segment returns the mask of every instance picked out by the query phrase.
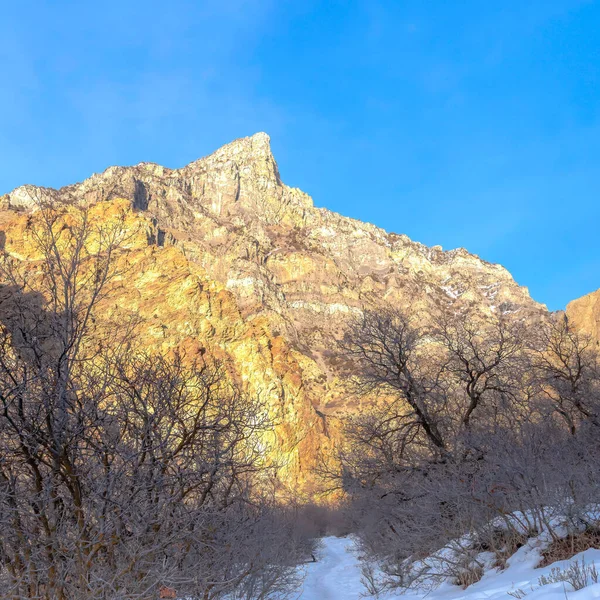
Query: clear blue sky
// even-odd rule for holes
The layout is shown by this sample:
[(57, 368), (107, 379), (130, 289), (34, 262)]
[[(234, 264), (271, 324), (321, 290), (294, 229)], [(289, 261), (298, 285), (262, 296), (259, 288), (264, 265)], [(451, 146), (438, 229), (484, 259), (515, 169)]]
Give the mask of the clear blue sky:
[(26, 182), (56, 187), (78, 181), (111, 165), (151, 161), (178, 168), (233, 139), (267, 130), (284, 180), (312, 194), (316, 204), (447, 249), (462, 246), (488, 260), (504, 264), (536, 299), (557, 310), (571, 300), (600, 286), (600, 2), (568, 0), (293, 1), (279, 0), (61, 1), (26, 0), (3, 3), (0, 21), (0, 194)]

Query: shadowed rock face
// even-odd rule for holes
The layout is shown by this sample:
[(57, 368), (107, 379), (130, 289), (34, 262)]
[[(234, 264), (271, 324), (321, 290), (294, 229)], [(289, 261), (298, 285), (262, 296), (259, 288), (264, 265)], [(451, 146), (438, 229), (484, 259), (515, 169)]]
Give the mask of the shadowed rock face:
[[(367, 306), (396, 305), (426, 316), (439, 306), (469, 301), (484, 314), (502, 313), (521, 318), (545, 312), (545, 308), (531, 299), (526, 288), (519, 286), (504, 267), (486, 262), (462, 248), (445, 252), (438, 246), (431, 248), (368, 224), (313, 206), (311, 198), (300, 190), (282, 184), (267, 134), (262, 133), (238, 140), (177, 171), (146, 162), (133, 167), (112, 167), (78, 184), (57, 190), (24, 186), (0, 198), (4, 235), (18, 255), (19, 213), (32, 211), (39, 199), (74, 205), (98, 205), (97, 210), (110, 212), (110, 206), (125, 199), (146, 234), (135, 249), (139, 262), (135, 269), (135, 295), (159, 328), (166, 326), (172, 343), (191, 337), (212, 336), (214, 343), (230, 354), (248, 385), (268, 390), (275, 410), (282, 422), (278, 430), (279, 442), (291, 458), (290, 477), (297, 485), (306, 483), (320, 447), (328, 451), (332, 417), (358, 408), (359, 402), (344, 390), (339, 366), (332, 353), (332, 340), (343, 333), (349, 316)], [(172, 264), (183, 265), (177, 277), (200, 277), (213, 300), (218, 296), (229, 308), (219, 312), (198, 310), (198, 298), (189, 295), (189, 284), (174, 283)], [(210, 321), (211, 327), (202, 324), (203, 319)]]

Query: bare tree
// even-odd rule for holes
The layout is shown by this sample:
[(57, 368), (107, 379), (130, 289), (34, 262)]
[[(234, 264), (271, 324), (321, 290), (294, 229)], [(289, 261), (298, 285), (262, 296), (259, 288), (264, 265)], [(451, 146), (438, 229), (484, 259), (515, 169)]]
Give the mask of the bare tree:
[(517, 400), (522, 390), (523, 376), (522, 372), (525, 366), (525, 333), (524, 326), (518, 322), (510, 322), (505, 316), (489, 321), (474, 316), (467, 311), (453, 314), (443, 313), (439, 315), (434, 330), (434, 338), (441, 347), (444, 354), (444, 375), (451, 389), (450, 393), (458, 403), (456, 407), (458, 414), (457, 424), (460, 429), (469, 429), (472, 420), (479, 410), (489, 422), (492, 412), (500, 410), (500, 404)]
[[(467, 311), (439, 314), (431, 327), (420, 326), (397, 310), (367, 311), (362, 319), (354, 321), (340, 349), (352, 362), (358, 391), (369, 395), (371, 408), (346, 420), (345, 443), (341, 453), (340, 482), (351, 498), (351, 510), (364, 554), (383, 568), (385, 586), (408, 586), (428, 578), (438, 582), (450, 576), (462, 584), (472, 582), (483, 569), (476, 555), (484, 549), (495, 549), (500, 561), (528, 535), (545, 530), (554, 536), (557, 517), (574, 529), (585, 523), (600, 491), (595, 471), (599, 457), (597, 440), (598, 390), (598, 355), (587, 339), (574, 332), (565, 319), (551, 319), (530, 325), (500, 317), (492, 320)], [(367, 569), (366, 578), (375, 586), (374, 571)]]
[(537, 335), (532, 341), (532, 351), (534, 355), (534, 367), (538, 378), (541, 391), (551, 403), (554, 409), (564, 420), (573, 435), (582, 421), (590, 422), (596, 427), (600, 426), (600, 365), (598, 361), (598, 349), (594, 345), (590, 337), (584, 335), (575, 330), (565, 315), (557, 315), (549, 320), (545, 325), (538, 330)]
[(107, 222), (95, 222), (88, 210), (42, 206), (30, 219), (30, 232), (36, 251), (27, 264), (5, 253), (1, 263), (0, 321), (0, 499), (0, 581), (5, 597), (48, 600), (145, 598), (156, 596), (162, 585), (180, 594), (207, 600), (220, 597), (267, 598), (294, 585), (295, 563), (309, 546), (278, 511), (274, 496), (273, 467), (266, 462), (269, 422), (267, 410), (260, 398), (251, 398), (238, 389), (225, 366), (206, 357), (187, 357), (177, 352), (162, 353), (142, 351), (135, 342), (136, 323), (107, 324), (98, 311), (123, 272), (128, 235), (123, 214)]
[(383, 419), (404, 436), (421, 440), (423, 435), (433, 452), (441, 455), (447, 450), (440, 419), (440, 415), (446, 402), (445, 391), (440, 384), (440, 372), (431, 361), (430, 350), (427, 344), (427, 331), (415, 325), (414, 320), (400, 311), (391, 309), (383, 311), (366, 311), (350, 325), (350, 330), (340, 344), (341, 351), (357, 368), (357, 389), (364, 394), (386, 394), (392, 398), (384, 410), (389, 414)]

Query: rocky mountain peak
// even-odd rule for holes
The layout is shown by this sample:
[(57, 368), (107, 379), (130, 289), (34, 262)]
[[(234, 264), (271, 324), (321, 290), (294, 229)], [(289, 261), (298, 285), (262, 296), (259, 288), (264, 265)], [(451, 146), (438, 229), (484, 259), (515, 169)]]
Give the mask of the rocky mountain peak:
[(216, 159), (236, 159), (240, 162), (249, 162), (253, 160), (265, 160), (274, 162), (274, 158), (271, 149), (271, 140), (269, 135), (264, 132), (258, 132), (250, 136), (234, 140), (218, 149), (207, 157), (199, 159), (191, 164), (205, 160), (212, 157)]
[(273, 180), (274, 184), (281, 183), (276, 162), (271, 150), (270, 138), (265, 132), (260, 132), (251, 136), (238, 139), (222, 147), (208, 156), (198, 159), (177, 172), (185, 176), (198, 171), (202, 172), (212, 169), (228, 169), (236, 170), (254, 178), (262, 179), (266, 182)]
[(77, 184), (56, 190), (25, 185), (0, 198), (6, 247), (20, 257), (28, 256), (23, 213), (32, 210), (39, 199), (76, 207), (89, 205), (100, 220), (126, 205), (137, 230), (135, 254), (128, 259), (133, 266), (116, 305), (134, 310), (148, 321), (148, 345), (205, 344), (230, 357), (232, 366), (253, 393), (268, 394), (281, 427), (278, 434), (282, 451), (291, 457), (290, 477), (307, 472), (332, 430), (326, 419), (358, 409), (360, 401), (345, 389), (345, 377), (333, 350), (334, 340), (346, 332), (349, 318), (368, 308), (397, 306), (425, 318), (444, 306), (474, 305), (482, 315), (513, 315), (520, 319), (545, 313), (545, 308), (531, 299), (526, 288), (519, 286), (504, 267), (486, 262), (463, 248), (447, 251), (438, 246), (431, 247), (313, 205), (312, 199), (302, 191), (285, 185), (281, 180), (267, 133), (259, 133), (233, 142), (178, 170), (148, 162), (129, 167), (111, 167)]
[[(112, 167), (79, 183), (56, 190), (23, 185), (0, 199), (0, 204), (8, 209), (31, 210), (39, 199), (78, 205), (87, 205), (120, 198), (129, 200), (135, 209), (149, 214), (163, 234), (152, 238), (168, 239), (183, 246), (212, 270), (212, 274), (232, 289), (249, 312), (270, 312), (285, 322), (289, 330), (291, 321), (300, 323), (294, 328), (306, 329), (305, 323), (314, 321), (308, 314), (348, 314), (373, 300), (395, 304), (411, 303), (424, 309), (440, 303), (467, 300), (488, 311), (542, 310), (541, 306), (531, 300), (526, 289), (518, 286), (503, 267), (486, 262), (462, 248), (445, 251), (438, 245), (430, 248), (410, 239), (314, 206), (309, 196), (282, 183), (267, 133), (261, 132), (238, 139), (180, 169), (169, 169), (153, 163), (143, 163), (130, 167)], [(314, 347), (314, 339), (305, 343)], [(332, 324), (322, 323), (325, 330)]]
[(95, 174), (82, 182), (56, 190), (29, 185), (22, 186), (0, 198), (0, 207), (19, 210), (31, 210), (41, 202), (55, 202), (82, 204), (90, 204), (119, 197), (132, 199), (136, 208), (161, 213), (168, 213), (176, 219), (174, 225), (187, 227), (190, 215), (203, 210), (215, 217), (238, 215), (245, 221), (249, 215), (271, 222), (290, 209), (294, 211), (312, 205), (310, 198), (297, 190), (290, 190), (282, 184), (277, 164), (271, 150), (270, 137), (263, 131), (250, 136), (238, 139), (180, 169), (171, 169), (152, 163), (143, 162), (131, 167), (111, 166), (101, 173)]

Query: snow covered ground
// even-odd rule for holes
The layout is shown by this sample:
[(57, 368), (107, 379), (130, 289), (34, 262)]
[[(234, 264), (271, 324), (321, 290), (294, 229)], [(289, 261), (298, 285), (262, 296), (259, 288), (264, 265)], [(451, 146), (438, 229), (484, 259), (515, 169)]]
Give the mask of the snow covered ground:
[(307, 566), (303, 589), (299, 599), (304, 600), (349, 600), (361, 598), (361, 594), (364, 590), (361, 580), (360, 566), (357, 558), (353, 552), (354, 544), (351, 538), (345, 538), (327, 537), (322, 540), (323, 544), (318, 556), (318, 561)]
[[(500, 572), (494, 569), (487, 571), (479, 582), (465, 589), (445, 583), (435, 590), (428, 593), (409, 592), (404, 594), (387, 595), (379, 600), (419, 600), (423, 599), (432, 600), (511, 600), (521, 590), (526, 600), (590, 600), (600, 598), (600, 583), (594, 584), (574, 592), (570, 584), (556, 583), (540, 586), (539, 577), (548, 575), (553, 567), (565, 568), (575, 561), (584, 559), (587, 565), (595, 564), (600, 572), (600, 550), (590, 550), (575, 556), (570, 561), (562, 561), (541, 569), (534, 568), (540, 559), (539, 551), (540, 545), (539, 540), (533, 539), (510, 558), (506, 569)], [(365, 589), (361, 582), (360, 564), (355, 552), (355, 547), (351, 538), (328, 537), (323, 539), (323, 544), (316, 563), (305, 566), (306, 574), (303, 587), (297, 600), (357, 600), (365, 597)]]

